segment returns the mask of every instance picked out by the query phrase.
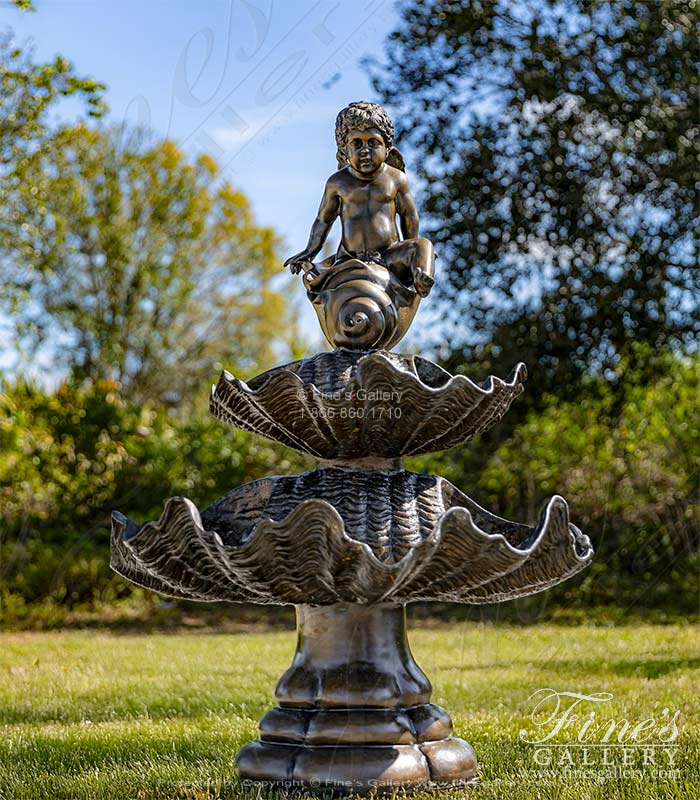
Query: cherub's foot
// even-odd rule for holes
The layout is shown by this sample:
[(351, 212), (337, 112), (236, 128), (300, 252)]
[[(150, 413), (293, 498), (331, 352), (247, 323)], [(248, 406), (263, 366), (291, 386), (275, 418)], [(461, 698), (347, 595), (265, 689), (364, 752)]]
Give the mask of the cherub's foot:
[(433, 287), (435, 282), (434, 278), (418, 268), (413, 268), (413, 280), (417, 293), (422, 297), (426, 297), (430, 292)]

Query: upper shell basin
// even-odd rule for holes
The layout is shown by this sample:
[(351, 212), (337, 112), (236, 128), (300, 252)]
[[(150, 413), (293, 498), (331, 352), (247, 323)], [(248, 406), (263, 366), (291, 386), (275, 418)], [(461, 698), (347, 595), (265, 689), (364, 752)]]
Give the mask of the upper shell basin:
[(490, 376), (481, 386), (462, 375), (453, 376), (429, 360), (416, 356), (404, 356), (382, 351), (357, 351), (340, 349), (288, 364), (260, 374), (246, 383), (225, 371), (212, 391), (210, 409), (213, 415), (234, 425), (326, 460), (350, 460), (376, 457), (390, 459), (444, 450), (463, 443), (494, 425), (506, 412), (514, 398), (522, 392), (527, 373), (524, 364), (518, 364), (506, 381)]

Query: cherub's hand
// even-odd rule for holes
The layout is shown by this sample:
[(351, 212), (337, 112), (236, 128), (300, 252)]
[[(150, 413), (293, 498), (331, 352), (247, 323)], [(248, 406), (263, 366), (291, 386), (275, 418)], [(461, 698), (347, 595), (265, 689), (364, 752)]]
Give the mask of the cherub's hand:
[(304, 250), (287, 259), (284, 263), (285, 267), (289, 266), (293, 274), (298, 274), (303, 268), (302, 264), (305, 262), (312, 263), (313, 255), (308, 250)]

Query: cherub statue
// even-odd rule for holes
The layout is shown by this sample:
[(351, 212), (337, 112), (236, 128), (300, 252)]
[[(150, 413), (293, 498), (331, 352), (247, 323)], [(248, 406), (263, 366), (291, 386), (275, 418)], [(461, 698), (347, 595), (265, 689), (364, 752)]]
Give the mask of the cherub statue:
[[(339, 170), (328, 178), (322, 200), (305, 249), (285, 261), (295, 275), (303, 269), (313, 277), (332, 269), (351, 259), (382, 265), (395, 274), (405, 285), (413, 287), (420, 297), (427, 296), (434, 284), (434, 254), (432, 242), (418, 236), (419, 219), (404, 169), (403, 157), (393, 145), (394, 128), (386, 110), (377, 104), (366, 102), (353, 102), (338, 113), (335, 130)], [(342, 239), (336, 254), (316, 264), (312, 262), (320, 251), (335, 220), (339, 215), (342, 223)], [(401, 236), (396, 221), (397, 213), (400, 221)]]

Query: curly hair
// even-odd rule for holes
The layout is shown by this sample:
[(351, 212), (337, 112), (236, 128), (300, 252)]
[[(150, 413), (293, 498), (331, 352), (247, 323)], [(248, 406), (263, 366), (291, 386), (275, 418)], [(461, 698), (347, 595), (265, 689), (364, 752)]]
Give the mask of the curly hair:
[(364, 101), (352, 102), (338, 113), (335, 126), (335, 135), (337, 147), (336, 155), (339, 168), (345, 167), (348, 162), (345, 152), (348, 134), (352, 130), (358, 130), (363, 131), (375, 127), (381, 134), (387, 148), (387, 154), (386, 163), (404, 171), (405, 167), (404, 160), (397, 148), (392, 146), (394, 134), (394, 126), (386, 110), (380, 105)]

